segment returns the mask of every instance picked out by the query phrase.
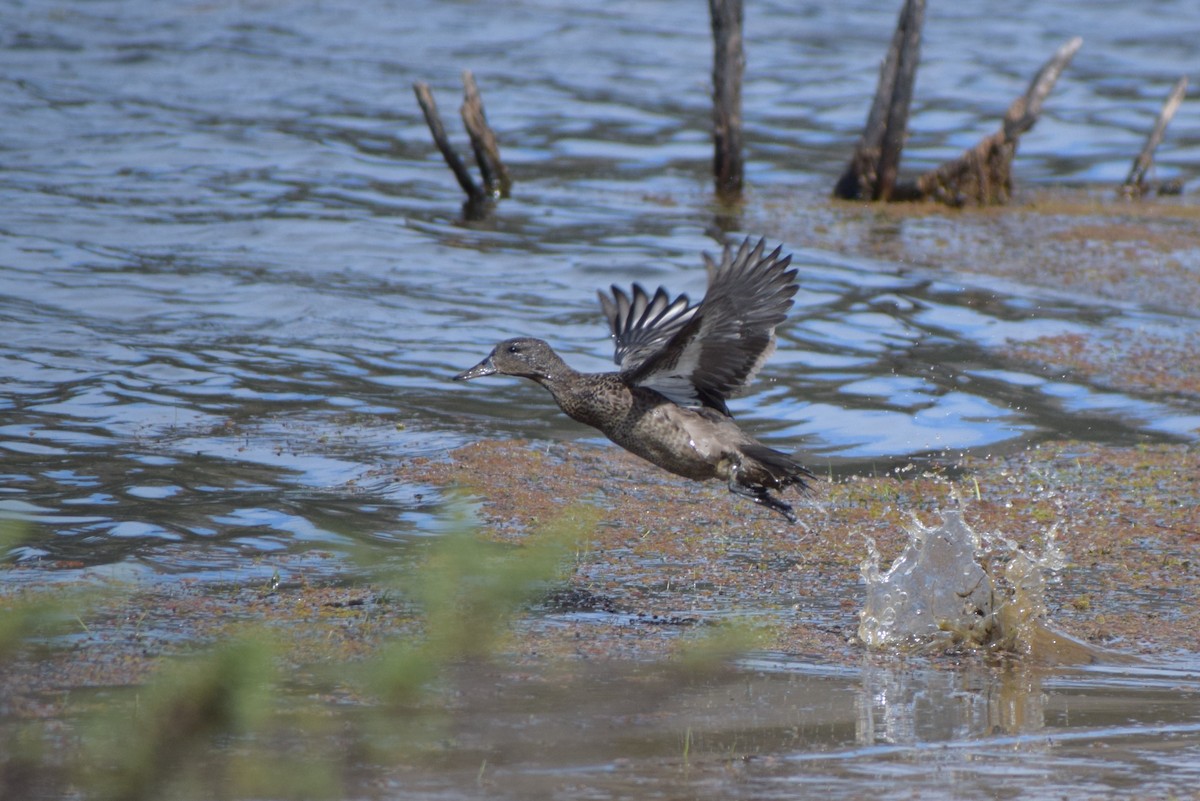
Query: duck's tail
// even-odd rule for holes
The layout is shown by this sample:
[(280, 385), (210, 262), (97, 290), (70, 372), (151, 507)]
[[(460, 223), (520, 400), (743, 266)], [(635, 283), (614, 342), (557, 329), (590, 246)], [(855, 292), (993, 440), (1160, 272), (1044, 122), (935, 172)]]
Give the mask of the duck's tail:
[(790, 456), (756, 442), (742, 444), (741, 451), (742, 460), (731, 469), (728, 486), (729, 490), (738, 495), (752, 499), (757, 503), (780, 513), (791, 523), (797, 523), (798, 519), (790, 505), (771, 495), (769, 489), (781, 489), (795, 485), (802, 491), (808, 488), (807, 480), (815, 476)]
[(740, 449), (747, 459), (739, 476), (740, 481), (747, 484), (756, 484), (774, 489), (781, 489), (795, 485), (802, 491), (809, 488), (808, 480), (815, 478), (814, 474), (789, 455), (759, 443), (746, 444)]

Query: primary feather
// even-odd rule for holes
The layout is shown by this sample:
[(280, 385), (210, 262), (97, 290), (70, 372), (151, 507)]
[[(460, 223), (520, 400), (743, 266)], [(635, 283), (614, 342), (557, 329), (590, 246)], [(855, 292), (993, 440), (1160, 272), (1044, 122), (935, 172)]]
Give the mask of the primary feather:
[(765, 256), (763, 239), (752, 247), (748, 239), (735, 252), (728, 244), (719, 263), (704, 253), (709, 279), (705, 299), (691, 307), (685, 294), (673, 299), (662, 286), (651, 297), (636, 283), (630, 296), (614, 285), (611, 298), (601, 292), (600, 299), (615, 341), (615, 360), (625, 381), (655, 390), (683, 406), (707, 406), (729, 415), (725, 400), (737, 394), (748, 384), (775, 348), (775, 327), (785, 319), (796, 290), (796, 270), (788, 268), (791, 257), (782, 255), (780, 247)]

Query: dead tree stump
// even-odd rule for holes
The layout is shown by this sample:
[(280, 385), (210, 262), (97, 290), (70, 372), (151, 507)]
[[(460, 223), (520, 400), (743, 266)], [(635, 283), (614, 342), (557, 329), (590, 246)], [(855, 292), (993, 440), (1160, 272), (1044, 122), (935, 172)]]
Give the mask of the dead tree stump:
[(461, 115), (472, 144), (473, 151), (480, 169), (485, 192), (494, 197), (508, 198), (511, 187), (511, 179), (500, 157), (499, 148), (495, 134), (487, 123), (481, 97), (472, 73), (468, 70), (463, 72), (464, 100), (461, 109)]
[(743, 136), (742, 115), (742, 83), (745, 65), (742, 33), (743, 13), (743, 0), (709, 0), (714, 42), (713, 91), (714, 178), (716, 194), (727, 200), (739, 198), (744, 184)]
[(463, 71), (464, 97), (461, 113), (482, 178), (482, 185), (476, 183), (467, 167), (450, 142), (441, 119), (430, 87), (424, 82), (413, 83), (414, 92), (435, 143), (467, 197), (464, 207), (464, 216), (468, 219), (481, 219), (489, 214), (495, 198), (508, 196), (512, 182), (500, 156), (496, 137), (486, 120), (479, 91), (470, 71)]
[(1001, 130), (983, 139), (980, 143), (957, 158), (920, 177), (916, 183), (919, 196), (955, 207), (970, 205), (994, 205), (1009, 202), (1012, 194), (1012, 165), (1020, 136), (1032, 128), (1040, 115), (1043, 103), (1062, 73), (1082, 44), (1082, 38), (1076, 37), (1063, 45), (1042, 67), (1032, 80), (1025, 94), (1011, 104), (1005, 116)]
[(863, 133), (850, 162), (835, 185), (833, 196), (841, 199), (887, 201), (934, 200), (953, 206), (1007, 203), (1012, 193), (1011, 167), (1020, 135), (1032, 128), (1040, 115), (1042, 104), (1082, 42), (1078, 37), (1065, 44), (1037, 73), (1025, 94), (1009, 107), (1002, 129), (959, 157), (912, 181), (899, 180), (900, 159), (907, 132), (908, 117), (915, 85), (925, 7), (925, 0), (905, 0), (886, 58), (881, 67), (878, 85)]
[(881, 69), (877, 88), (864, 131), (850, 162), (835, 186), (834, 197), (851, 200), (890, 200), (896, 190), (900, 158), (907, 131), (907, 125), (918, 65), (925, 6), (925, 0), (906, 0), (898, 18), (896, 30)]
[(1141, 197), (1151, 191), (1155, 191), (1159, 194), (1179, 194), (1182, 190), (1182, 181), (1171, 181), (1154, 184), (1147, 182), (1146, 175), (1151, 170), (1155, 151), (1164, 138), (1166, 129), (1185, 97), (1188, 82), (1186, 76), (1182, 76), (1171, 91), (1142, 150), (1134, 161), (1129, 174), (1119, 191), (1127, 197), (1134, 198)]

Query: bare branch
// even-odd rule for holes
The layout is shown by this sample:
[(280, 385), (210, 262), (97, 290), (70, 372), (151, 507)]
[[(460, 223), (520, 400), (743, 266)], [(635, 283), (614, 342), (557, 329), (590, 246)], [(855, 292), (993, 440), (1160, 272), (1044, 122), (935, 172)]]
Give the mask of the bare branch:
[(863, 133), (849, 164), (835, 187), (834, 196), (845, 199), (888, 200), (897, 189), (897, 178), (902, 150), (907, 133), (907, 124), (918, 66), (925, 5), (925, 0), (906, 0), (897, 21), (897, 26), (887, 55), (881, 67), (877, 89)]
[(1188, 81), (1186, 76), (1182, 76), (1171, 91), (1141, 152), (1134, 161), (1129, 174), (1121, 188), (1122, 193), (1132, 197), (1139, 197), (1147, 191), (1146, 176), (1153, 164), (1154, 153), (1164, 138), (1166, 129), (1185, 97)]
[(471, 203), (478, 203), (485, 199), (486, 195), (475, 182), (461, 159), (449, 142), (430, 87), (425, 82), (416, 82), (413, 86), (418, 102), (421, 107), (434, 141)]
[(480, 169), (485, 191), (491, 196), (508, 197), (511, 187), (511, 180), (506, 168), (501, 159), (497, 139), (493, 131), (487, 122), (480, 94), (472, 73), (468, 70), (463, 72), (464, 100), (461, 109), (461, 115), (472, 144), (473, 151)]
[(1084, 42), (1081, 37), (1074, 37), (1059, 48), (1056, 52), (1041, 68), (1031, 82), (1024, 96), (1013, 102), (1005, 116), (1004, 125), (1004, 132), (1007, 139), (1014, 141), (1023, 133), (1031, 129), (1039, 118), (1043, 102), (1052, 90), (1061, 74)]
[(1020, 135), (1032, 128), (1039, 117), (1044, 102), (1063, 71), (1082, 44), (1082, 38), (1075, 37), (1063, 45), (1037, 72), (1024, 95), (1010, 105), (1000, 130), (986, 137), (976, 146), (917, 179), (916, 186), (920, 197), (936, 200), (951, 206), (1003, 204), (1012, 198), (1012, 166)]

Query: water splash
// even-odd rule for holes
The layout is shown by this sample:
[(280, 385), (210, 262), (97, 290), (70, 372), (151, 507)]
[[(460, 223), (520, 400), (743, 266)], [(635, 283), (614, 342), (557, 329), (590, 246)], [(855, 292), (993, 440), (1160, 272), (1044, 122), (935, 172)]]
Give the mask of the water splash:
[(951, 647), (979, 648), (992, 653), (1029, 654), (1039, 650), (1058, 660), (1096, 661), (1100, 651), (1046, 626), (1045, 588), (1066, 562), (1056, 540), (1057, 525), (1047, 530), (1041, 552), (1035, 553), (998, 533), (979, 533), (964, 522), (960, 508), (943, 511), (940, 526), (926, 527), (915, 519), (907, 529), (910, 541), (886, 573), (880, 568), (881, 557), (873, 541), (868, 539), (868, 554), (860, 567), (868, 591), (860, 616), (859, 637), (870, 649), (897, 648), (920, 651)]

